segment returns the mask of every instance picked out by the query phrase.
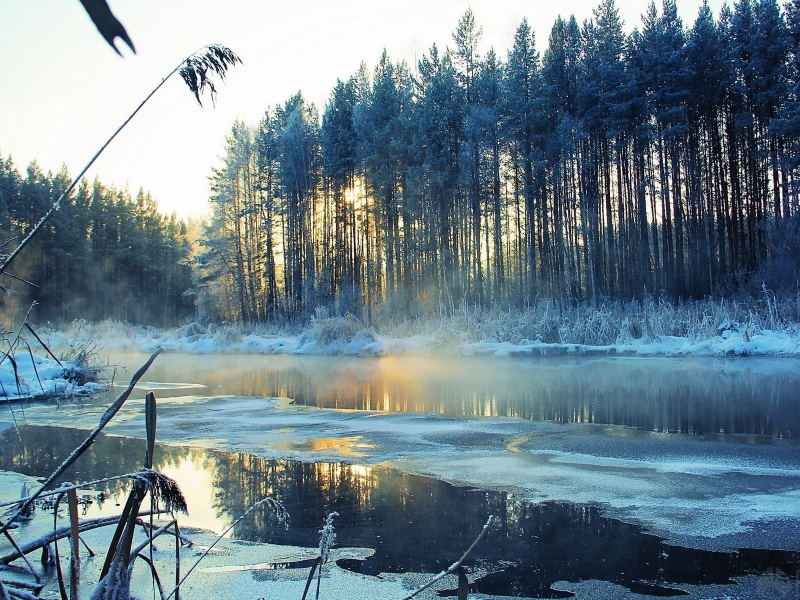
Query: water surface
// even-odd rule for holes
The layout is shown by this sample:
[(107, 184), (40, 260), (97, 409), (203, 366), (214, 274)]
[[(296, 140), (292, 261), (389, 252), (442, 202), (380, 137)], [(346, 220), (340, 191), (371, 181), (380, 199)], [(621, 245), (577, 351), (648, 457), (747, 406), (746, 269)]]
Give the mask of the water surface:
[[(800, 361), (789, 358), (636, 358), (528, 357), (524, 358), (397, 356), (380, 358), (360, 357), (165, 354), (159, 357), (144, 378), (149, 382), (194, 384), (167, 390), (155, 385), (157, 396), (188, 394), (286, 397), (298, 404), (335, 409), (390, 412), (432, 413), (463, 416), (506, 417), (574, 423), (613, 424), (652, 431), (698, 434), (756, 434), (781, 439), (800, 439)], [(114, 363), (128, 368), (117, 376), (122, 382), (146, 360), (144, 354), (112, 357)]]
[[(327, 512), (336, 511), (337, 546), (374, 547), (375, 555), (364, 561), (341, 560), (341, 567), (365, 573), (438, 572), (448, 567), (476, 537), (490, 513), (498, 520), (465, 565), (475, 579), (474, 592), (508, 596), (563, 597), (570, 595), (550, 587), (557, 581), (599, 580), (613, 582), (645, 595), (680, 595), (681, 584), (707, 585), (733, 583), (730, 578), (778, 569), (789, 574), (800, 568), (799, 553), (745, 549), (734, 552), (711, 552), (671, 546), (637, 526), (602, 516), (599, 506), (552, 502), (533, 504), (509, 493), (453, 486), (434, 479), (405, 474), (390, 468), (339, 463), (268, 460), (247, 454), (158, 446), (153, 467), (177, 479), (189, 500), (190, 518), (180, 516), (180, 523), (221, 531), (267, 493), (280, 500), (292, 515), (289, 529), (281, 527), (269, 510), (258, 511), (235, 527), (233, 534), (236, 539), (313, 547), (318, 544), (318, 533)], [(0, 436), (0, 468), (39, 476), (49, 474), (85, 436), (85, 432), (64, 428), (24, 426), (17, 432), (11, 427)], [(101, 435), (63, 479), (82, 481), (138, 470), (144, 453), (144, 441)], [(118, 512), (126, 487), (119, 482), (109, 482), (102, 490), (108, 495), (102, 507), (93, 506), (86, 516)]]

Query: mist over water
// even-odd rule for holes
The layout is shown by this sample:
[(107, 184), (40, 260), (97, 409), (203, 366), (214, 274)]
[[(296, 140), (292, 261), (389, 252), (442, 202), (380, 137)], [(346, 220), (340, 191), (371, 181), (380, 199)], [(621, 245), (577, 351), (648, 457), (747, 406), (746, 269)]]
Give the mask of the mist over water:
[[(606, 358), (550, 357), (521, 358), (398, 356), (379, 358), (357, 357), (169, 354), (161, 356), (146, 375), (150, 382), (202, 384), (206, 388), (158, 390), (160, 396), (184, 394), (285, 397), (297, 404), (335, 409), (388, 412), (429, 413), (474, 417), (517, 417), (529, 420), (549, 420), (558, 422), (612, 424), (660, 432), (702, 434), (747, 434), (794, 440), (800, 438), (800, 404), (797, 400), (800, 372), (794, 359), (756, 358)], [(113, 362), (134, 371), (142, 356), (129, 355), (112, 358)]]
[[(325, 513), (337, 510), (338, 545), (374, 548), (376, 554), (364, 561), (341, 560), (341, 567), (370, 574), (443, 570), (470, 543), (490, 513), (499, 518), (498, 528), (468, 563), (477, 582), (474, 592), (535, 597), (564, 597), (566, 582), (595, 581), (649, 595), (673, 595), (697, 585), (698, 599), (714, 586), (733, 586), (733, 578), (798, 570), (799, 425), (797, 360), (791, 359), (628, 358), (546, 357), (530, 358), (401, 356), (369, 357), (174, 353), (160, 355), (129, 402), (105, 432), (136, 437), (144, 435), (143, 392), (153, 389), (159, 399), (158, 439), (176, 445), (158, 449), (155, 467), (178, 481), (190, 497), (190, 516), (184, 524), (220, 531), (267, 493), (284, 502), (294, 518), (288, 533), (266, 511), (238, 524), (232, 535), (238, 539), (315, 547)], [(68, 429), (45, 430), (34, 424), (93, 427), (109, 397), (86, 404), (27, 407), (21, 437), (9, 423), (0, 444), (0, 467), (37, 475), (50, 472), (86, 433)], [(139, 468), (144, 442), (108, 436), (98, 441), (70, 479), (85, 480)], [(110, 360), (118, 366), (116, 381), (123, 382), (145, 361), (143, 355), (120, 355)], [(107, 490), (106, 508), (117, 509), (116, 488)]]

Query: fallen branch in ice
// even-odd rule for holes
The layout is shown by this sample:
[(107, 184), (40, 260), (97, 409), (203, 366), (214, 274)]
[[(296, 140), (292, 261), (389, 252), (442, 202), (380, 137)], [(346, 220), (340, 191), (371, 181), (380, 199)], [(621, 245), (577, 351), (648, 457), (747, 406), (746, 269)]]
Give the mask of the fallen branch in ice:
[(484, 536), (495, 518), (491, 514), (483, 527), (479, 535), (458, 561), (454, 563), (446, 570), (437, 575), (427, 583), (421, 586), (405, 597), (401, 600), (409, 600), (449, 574), (456, 572), (471, 552)]
[[(71, 535), (71, 530), (69, 526), (59, 527), (55, 532), (51, 531), (43, 536), (19, 545), (19, 551), (15, 551), (0, 558), (0, 563), (4, 564), (8, 564), (19, 558), (24, 554), (28, 554), (44, 547), (52, 543), (57, 539), (62, 539)], [(119, 515), (81, 521), (78, 530), (82, 533), (86, 531), (117, 524)], [(136, 516), (140, 517), (149, 516), (152, 511), (142, 511)]]
[(6, 598), (10, 599), (29, 600), (40, 600), (40, 598), (24, 591), (12, 588), (6, 588), (5, 590), (7, 594)]

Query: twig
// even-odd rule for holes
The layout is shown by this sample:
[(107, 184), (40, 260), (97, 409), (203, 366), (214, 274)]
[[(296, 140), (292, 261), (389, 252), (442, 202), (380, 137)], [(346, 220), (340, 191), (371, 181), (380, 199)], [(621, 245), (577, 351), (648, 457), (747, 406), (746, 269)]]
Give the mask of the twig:
[(85, 540), (81, 537), (79, 537), (80, 540), (83, 545), (87, 551), (90, 557), (90, 558), (95, 556), (95, 552), (88, 545)]
[[(62, 571), (58, 542), (58, 538), (55, 538), (54, 542), (55, 556), (55, 562), (59, 591), (61, 600), (67, 600), (68, 598)], [(63, 493), (56, 498), (54, 510), (53, 531), (57, 532), (57, 525), (59, 506), (60, 501), (63, 497)], [(70, 536), (72, 533), (72, 528), (70, 527)]]
[(89, 435), (83, 443), (71, 453), (69, 457), (53, 472), (39, 489), (25, 501), (21, 505), (15, 514), (0, 528), (0, 532), (6, 531), (9, 524), (13, 523), (30, 505), (54, 480), (65, 472), (91, 445), (96, 437), (119, 410), (127, 399), (140, 379), (155, 359), (164, 349), (158, 349), (134, 375), (128, 386), (109, 407), (102, 416), (98, 425)]
[(12, 599), (16, 598), (20, 600), (41, 600), (40, 596), (34, 595), (24, 591), (11, 588), (8, 590), (10, 595)]
[[(15, 430), (20, 441), (20, 442), (24, 441), (22, 439), (21, 433), (19, 429), (19, 425), (16, 418), (16, 414), (12, 406), (12, 402), (7, 393), (4, 385), (0, 381), (0, 393), (5, 399), (13, 420)], [(23, 409), (23, 418), (24, 416), (24, 407)]]
[(28, 593), (21, 590), (11, 588), (7, 589), (8, 595), (12, 598), (16, 598), (20, 600), (40, 600), (39, 597)]
[(34, 591), (35, 592), (41, 590), (43, 586), (40, 584), (36, 584), (25, 581), (18, 580), (14, 579), (15, 580), (6, 580), (4, 583), (15, 587)]
[[(4, 361), (6, 357), (12, 360), (11, 353), (13, 351), (22, 332), (24, 325), (28, 320), (30, 314), (33, 308), (37, 305), (37, 301), (33, 301), (27, 311), (23, 320), (23, 325), (21, 325), (14, 338), (13, 342), (9, 342), (9, 350), (0, 360), (0, 364)], [(16, 374), (16, 367), (15, 372)]]
[[(131, 479), (147, 481), (147, 475), (153, 471), (143, 470), (135, 472), (114, 476), (75, 484), (64, 485), (54, 490), (40, 493), (38, 497), (42, 498), (57, 495), (72, 489), (78, 490), (97, 485), (123, 479)], [(0, 508), (7, 506), (16, 505), (31, 498), (30, 496), (13, 501), (8, 501), (0, 503)]]
[(22, 341), (27, 347), (28, 351), (31, 361), (32, 366), (43, 395), (47, 394), (46, 393), (40, 376), (38, 370), (34, 356), (33, 351), (30, 345), (26, 340), (22, 339)]
[(70, 560), (70, 600), (79, 600), (80, 572), (80, 543), (77, 490), (71, 490), (67, 493), (71, 533), (70, 540), (70, 547), (71, 551)]
[(42, 287), (36, 284), (25, 279), (15, 275), (9, 272), (5, 272), (4, 275), (5, 275), (21, 282), (29, 285), (34, 288), (43, 289)]
[(179, 526), (176, 519), (174, 527), (175, 531), (175, 549), (176, 553), (175, 558), (175, 600), (180, 600), (180, 583), (181, 579), (180, 572), (181, 556), (180, 551), (182, 538), (181, 538)]
[(279, 517), (283, 520), (289, 515), (281, 503), (270, 497), (267, 497), (255, 503), (218, 536), (215, 540), (197, 560), (181, 579), (165, 600), (168, 600), (179, 590), (180, 586), (191, 574), (194, 570), (207, 555), (226, 534), (230, 531), (250, 513), (258, 507), (263, 505), (268, 504), (277, 511)]
[(401, 600), (409, 600), (449, 574), (454, 573), (461, 565), (475, 547), (485, 535), (494, 519), (493, 515), (488, 517), (488, 519), (480, 533), (472, 544), (457, 562), (452, 564), (447, 570), (440, 573), (434, 577), (427, 583), (416, 589), (410, 594)]
[(40, 344), (55, 361), (63, 368), (63, 364), (61, 362), (43, 341), (37, 333), (30, 324), (26, 320), (25, 324), (26, 328), (33, 334), (36, 339)]
[[(191, 539), (181, 535), (178, 533), (181, 544), (190, 547), (191, 547), (195, 544)], [(148, 535), (150, 531), (158, 531), (148, 523), (142, 520), (139, 524), (143, 527), (145, 534)], [(163, 511), (152, 511), (154, 515), (159, 515), (163, 513)], [(177, 530), (179, 529), (177, 520), (173, 520)]]
[(160, 596), (162, 600), (166, 600), (165, 596), (165, 592), (156, 568), (152, 557), (147, 557), (146, 555), (138, 553), (134, 557), (140, 558), (146, 562), (150, 567), (151, 572), (156, 583)]
[[(14, 376), (18, 394), (18, 398), (22, 396), (22, 393), (20, 385), (20, 378), (17, 364), (16, 360), (12, 357), (10, 353), (6, 353), (2, 358), (8, 358), (12, 366), (14, 372)], [(2, 363), (2, 359), (0, 359), (0, 363)]]
[(308, 576), (303, 594), (301, 600), (305, 600), (317, 568), (320, 564), (321, 560), (319, 556), (314, 559), (314, 563), (312, 565)]
[(158, 529), (151, 531), (148, 535), (148, 539), (132, 549), (130, 553), (130, 559), (133, 560), (143, 549), (149, 545), (158, 537), (165, 532), (171, 527), (177, 523), (177, 520), (173, 520)]
[(35, 569), (28, 559), (22, 552), (20, 547), (7, 530), (4, 533), (5, 536), (17, 552), (19, 552), (23, 559), (34, 576), (37, 582), (41, 581), (41, 577), (37, 570)]

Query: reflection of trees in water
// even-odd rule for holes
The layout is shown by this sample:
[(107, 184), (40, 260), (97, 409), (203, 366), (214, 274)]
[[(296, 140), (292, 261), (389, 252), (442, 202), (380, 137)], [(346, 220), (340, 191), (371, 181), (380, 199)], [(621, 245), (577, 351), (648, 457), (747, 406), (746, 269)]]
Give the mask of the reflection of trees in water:
[(483, 548), (478, 556), (515, 562), (519, 567), (488, 576), (478, 588), (482, 593), (509, 594), (508, 590), (539, 589), (543, 591), (552, 583), (559, 580), (576, 581), (591, 579), (614, 582), (641, 593), (665, 594), (641, 586), (638, 582), (681, 583), (706, 585), (728, 583), (731, 577), (761, 571), (764, 564), (792, 569), (798, 566), (798, 553), (747, 550), (736, 553), (718, 553), (665, 545), (660, 538), (643, 532), (640, 527), (604, 517), (597, 506), (551, 503), (532, 505), (509, 496), (492, 507), (500, 519), (501, 542), (492, 548)]
[(753, 362), (668, 359), (572, 359), (496, 361), (492, 359), (426, 359), (344, 360), (310, 358), (301, 364), (285, 359), (260, 369), (236, 371), (236, 381), (218, 373), (216, 388), (232, 394), (290, 397), (298, 403), (325, 408), (451, 414), (474, 416), (510, 416), (533, 420), (614, 424), (651, 430), (703, 434), (724, 432), (768, 435), (784, 438), (797, 438), (800, 431), (800, 408), (794, 394), (800, 383), (800, 371), (782, 367), (780, 359), (772, 359), (780, 368), (759, 370), (766, 364), (760, 359), (742, 359)]
[(467, 564), (494, 567), (507, 562), (515, 566), (484, 578), (477, 591), (501, 595), (544, 593), (557, 580), (600, 579), (635, 588), (637, 581), (707, 584), (728, 582), (730, 577), (763, 571), (762, 565), (797, 570), (797, 553), (758, 551), (715, 553), (664, 545), (659, 537), (643, 533), (640, 527), (601, 516), (600, 507), (560, 503), (530, 504), (508, 493), (461, 488), (433, 479), (404, 474), (391, 469), (358, 465), (269, 460), (249, 456), (214, 452), (213, 457), (218, 510), (236, 518), (267, 492), (283, 503), (291, 514), (291, 527), (285, 531), (266, 510), (241, 523), (234, 531), (235, 538), (261, 542), (316, 546), (325, 515), (334, 510), (340, 513), (334, 522), (338, 536), (337, 545), (376, 548), (376, 555), (365, 562), (347, 561), (344, 566), (367, 573), (419, 571), (435, 572), (448, 568), (478, 534), (489, 513), (497, 516), (497, 525), (473, 552)]
[(800, 374), (795, 359), (749, 357), (725, 359), (695, 358), (585, 358), (556, 357), (522, 358), (464, 357), (454, 358), (402, 356), (380, 358), (301, 356), (206, 356), (201, 365), (187, 364), (185, 357), (174, 355), (153, 366), (151, 376), (158, 381), (190, 380), (208, 385), (210, 394), (289, 397), (297, 403), (325, 408), (449, 414), (472, 416), (510, 416), (533, 420), (615, 424), (651, 430), (691, 433), (746, 433), (788, 438), (800, 438), (800, 404), (796, 400), (796, 390), (800, 388)]
[(292, 529), (288, 534), (276, 523), (269, 509), (254, 512), (252, 516), (240, 523), (234, 531), (234, 537), (256, 541), (274, 540), (273, 535), (277, 533), (281, 542), (298, 544), (296, 523), (306, 523), (310, 529), (306, 532), (302, 525), (299, 530), (309, 534), (302, 542), (313, 546), (318, 543), (318, 531), (327, 513), (339, 506), (347, 507), (354, 513), (369, 504), (372, 491), (378, 483), (370, 474), (373, 469), (335, 463), (307, 463), (285, 460), (267, 460), (250, 455), (213, 452), (214, 467), (212, 472), (216, 491), (215, 496), (217, 510), (235, 519), (257, 501), (268, 495), (283, 503), (291, 515)]
[[(468, 564), (492, 566), (493, 570), (505, 562), (514, 565), (481, 580), (478, 592), (501, 595), (545, 593), (555, 580), (599, 579), (635, 587), (640, 580), (680, 583), (723, 583), (734, 576), (776, 568), (793, 573), (800, 567), (796, 553), (751, 550), (734, 554), (706, 552), (664, 545), (660, 538), (642, 533), (641, 528), (601, 516), (599, 507), (556, 503), (530, 504), (506, 493), (459, 488), (437, 480), (405, 474), (386, 468), (338, 463), (307, 463), (285, 460), (268, 460), (250, 455), (174, 447), (156, 447), (155, 469), (178, 465), (185, 458), (206, 470), (213, 485), (216, 511), (229, 523), (266, 495), (272, 495), (286, 506), (292, 517), (288, 531), (277, 523), (270, 509), (258, 510), (234, 529), (235, 539), (316, 547), (319, 530), (327, 513), (336, 510), (339, 514), (334, 523), (338, 534), (337, 546), (375, 547), (376, 555), (363, 563), (350, 563), (345, 566), (368, 573), (418, 571), (437, 572), (449, 566), (476, 537), (489, 514), (496, 515), (497, 525), (474, 551)], [(51, 472), (85, 436), (83, 431), (50, 427), (28, 426), (21, 428), (22, 444), (13, 429), (5, 431), (0, 439), (0, 467), (38, 476)], [(87, 480), (139, 470), (144, 452), (144, 441), (102, 435), (66, 476), (74, 480)], [(104, 490), (111, 495), (121, 490), (123, 483), (111, 481)]]
[[(48, 426), (20, 426), (18, 435), (14, 428), (5, 429), (0, 437), (0, 469), (12, 471), (34, 476), (46, 476), (55, 471), (67, 456), (87, 438), (87, 432), (83, 430)], [(90, 481), (137, 471), (142, 468), (146, 448), (145, 441), (100, 434), (91, 446), (54, 485), (58, 485), (64, 481), (79, 482)], [(166, 463), (175, 463), (188, 452), (185, 448), (156, 446), (153, 467), (157, 470)], [(124, 480), (113, 480), (95, 488), (111, 496), (115, 496), (127, 490), (128, 482)]]

